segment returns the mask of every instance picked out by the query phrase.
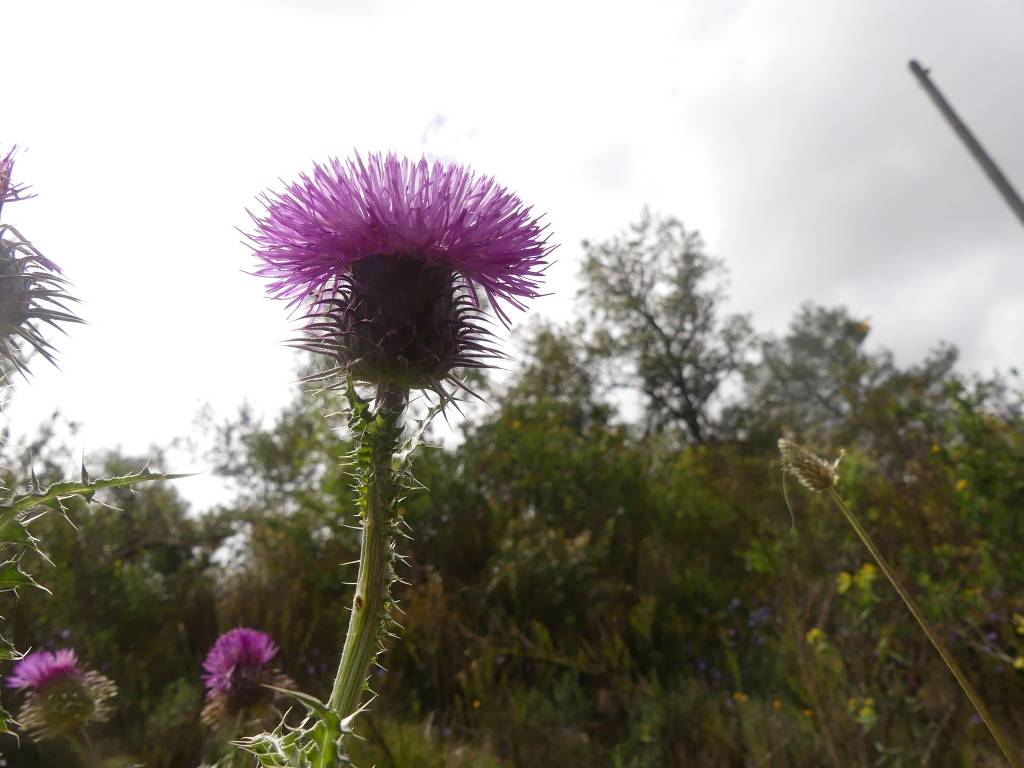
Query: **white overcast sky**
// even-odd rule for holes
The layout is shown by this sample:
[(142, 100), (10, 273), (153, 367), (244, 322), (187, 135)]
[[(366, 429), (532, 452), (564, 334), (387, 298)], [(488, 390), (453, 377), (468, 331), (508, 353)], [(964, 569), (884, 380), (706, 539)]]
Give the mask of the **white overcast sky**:
[[(752, 313), (759, 330), (782, 331), (801, 302), (843, 303), (872, 320), (872, 343), (894, 349), (903, 363), (917, 361), (941, 338), (960, 346), (966, 370), (1024, 365), (1024, 231), (906, 69), (908, 58), (918, 58), (1019, 189), (1024, 185), (1024, 1), (846, 0), (715, 0), (663, 2), (355, 2), (347, 0), (179, 0), (175, 2), (0, 0), (0, 149), (19, 144), (16, 176), (39, 195), (3, 213), (71, 277), (88, 323), (60, 341), (61, 371), (37, 365), (33, 382), (19, 386), (8, 413), (14, 435), (28, 433), (57, 406), (83, 426), (74, 440), (86, 454), (119, 445), (134, 453), (188, 434), (203, 403), (225, 418), (245, 399), (268, 416), (292, 398), (295, 360), (280, 343), (291, 332), (284, 305), (265, 299), (239, 232), (257, 193), (333, 155), (380, 150), (453, 159), (495, 176), (545, 213), (560, 247), (548, 284), (555, 295), (535, 303), (534, 311), (564, 317), (571, 304), (581, 240), (607, 238), (636, 218), (645, 203), (698, 229), (731, 271), (732, 307)], [(180, 490), (202, 502), (212, 494), (210, 479), (183, 483)]]

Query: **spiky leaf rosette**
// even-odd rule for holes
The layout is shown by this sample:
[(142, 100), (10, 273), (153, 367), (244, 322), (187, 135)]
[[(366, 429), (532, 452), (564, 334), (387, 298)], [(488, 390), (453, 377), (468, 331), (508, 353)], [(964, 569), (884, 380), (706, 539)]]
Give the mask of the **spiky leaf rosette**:
[[(57, 265), (45, 257), (12, 226), (0, 222), (0, 366), (12, 367), (26, 374), (26, 351), (35, 351), (51, 363), (55, 362), (55, 350), (42, 332), (45, 326), (61, 329), (62, 324), (82, 322), (68, 307), (77, 300), (67, 292), (68, 284)], [(0, 214), (5, 203), (21, 200), (29, 196), (24, 186), (15, 185), (12, 180), (14, 160), (12, 150), (0, 160)]]
[(257, 230), (250, 236), (260, 263), (257, 274), (269, 279), (269, 294), (305, 307), (306, 335), (298, 345), (333, 358), (335, 369), (371, 385), (385, 381), (402, 389), (438, 389), (455, 368), (484, 366), (496, 353), (490, 343), (481, 301), (485, 297), (503, 322), (507, 322), (506, 306), (523, 308), (525, 300), (538, 295), (539, 282), (551, 250), (539, 220), (519, 198), (493, 181), (458, 165), (372, 154), (344, 162), (336, 159), (287, 186), (283, 192), (264, 194), (265, 215), (253, 217)]
[(17, 664), (7, 682), (8, 687), (28, 690), (27, 694), (18, 714), (18, 723), (39, 740), (77, 732), (91, 723), (105, 721), (111, 712), (111, 700), (116, 696), (117, 688), (113, 682), (99, 672), (80, 669), (74, 650), (64, 649), (55, 652), (41, 651), (29, 654)]

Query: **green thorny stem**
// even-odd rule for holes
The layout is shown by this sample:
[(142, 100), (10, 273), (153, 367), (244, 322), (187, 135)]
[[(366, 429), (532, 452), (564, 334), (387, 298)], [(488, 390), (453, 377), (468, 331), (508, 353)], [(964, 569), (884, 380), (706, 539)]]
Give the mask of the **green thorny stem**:
[(870, 553), (883, 573), (902, 600), (970, 701), (990, 732), (1005, 757), (1013, 768), (1022, 768), (1008, 740), (1003, 735), (985, 704), (956, 661), (927, 621), (922, 611), (897, 577), (867, 531), (849, 508), (833, 485), (829, 490), (830, 496)]
[(361, 553), (349, 625), (328, 708), (344, 720), (359, 710), (362, 695), (367, 685), (370, 664), (380, 651), (390, 623), (391, 585), (395, 579), (394, 564), (395, 556), (394, 541), (400, 521), (397, 512), (399, 494), (403, 489), (402, 468), (394, 466), (403, 428), (403, 416), (408, 400), (408, 391), (382, 383), (378, 387), (373, 412), (356, 394), (350, 382), (349, 397), (352, 410), (351, 423), (356, 441), (355, 457), (359, 510), (362, 523)]

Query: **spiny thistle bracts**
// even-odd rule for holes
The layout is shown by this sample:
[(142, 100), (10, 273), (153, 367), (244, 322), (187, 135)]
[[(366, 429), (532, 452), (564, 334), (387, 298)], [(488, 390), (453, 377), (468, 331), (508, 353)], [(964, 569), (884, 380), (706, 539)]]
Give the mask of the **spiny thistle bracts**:
[[(54, 348), (42, 333), (41, 325), (48, 325), (60, 329), (62, 324), (82, 322), (67, 306), (77, 300), (65, 291), (68, 284), (57, 265), (45, 257), (12, 226), (0, 222), (0, 365), (10, 365), (23, 373), (27, 372), (25, 354), (22, 342), (50, 362), (55, 363)], [(13, 183), (14, 149), (0, 159), (0, 214), (6, 203), (20, 201), (32, 196), (26, 193), (27, 187)]]
[(253, 218), (257, 229), (251, 237), (260, 265), (255, 274), (269, 279), (269, 294), (305, 306), (306, 336), (297, 345), (333, 358), (337, 366), (330, 372), (344, 372), (358, 380), (374, 384), (386, 382), (402, 388), (438, 390), (454, 368), (481, 367), (498, 354), (491, 345), (480, 298), (485, 297), (503, 322), (509, 322), (503, 305), (524, 308), (526, 299), (536, 297), (551, 249), (539, 220), (521, 200), (488, 177), (479, 177), (462, 166), (373, 154), (344, 162), (336, 159), (287, 186), (283, 193), (263, 195), (266, 215)]
[(27, 694), (18, 714), (18, 721), (23, 728), (41, 739), (79, 731), (89, 723), (106, 721), (110, 713), (111, 703), (117, 692), (116, 684), (98, 672), (80, 669), (74, 650), (63, 649), (55, 652), (41, 651), (29, 654), (19, 661), (5, 683), (10, 687), (27, 690)]

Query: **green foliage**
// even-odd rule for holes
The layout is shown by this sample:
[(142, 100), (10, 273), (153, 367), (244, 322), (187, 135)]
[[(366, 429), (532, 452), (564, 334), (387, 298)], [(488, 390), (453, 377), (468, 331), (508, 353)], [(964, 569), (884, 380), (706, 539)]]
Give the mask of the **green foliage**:
[(866, 407), (868, 398), (883, 381), (897, 374), (890, 354), (867, 351), (864, 345), (870, 331), (870, 324), (864, 319), (853, 318), (844, 308), (827, 308), (805, 304), (790, 324), (789, 333), (781, 339), (769, 338), (762, 340), (760, 361), (746, 368), (747, 398), (739, 415), (757, 414), (754, 423), (734, 426), (756, 426), (763, 430), (768, 441), (774, 441), (782, 431), (791, 431), (803, 440), (814, 443), (839, 437), (838, 432)]
[[(50, 559), (40, 546), (40, 539), (30, 532), (30, 526), (42, 527), (40, 520), (50, 512), (57, 513), (66, 523), (70, 505), (74, 501), (93, 502), (97, 492), (115, 489), (128, 489), (147, 482), (178, 478), (184, 475), (170, 475), (153, 472), (147, 469), (95, 480), (91, 479), (83, 463), (79, 481), (61, 481), (42, 487), (36, 479), (34, 468), (30, 468), (33, 489), (24, 493), (12, 493), (0, 506), (0, 549), (11, 554), (0, 565), (0, 592), (11, 592), (16, 597), (20, 588), (33, 587), (50, 594), (49, 589), (39, 583), (22, 565), (25, 553), (32, 553), (44, 562), (51, 563)], [(11, 642), (0, 635), (0, 659), (17, 660), (22, 656)], [(6, 730), (6, 713), (0, 707), (0, 730)]]
[(646, 209), (639, 222), (631, 226), (626, 234), (598, 244), (584, 242), (583, 291), (594, 327), (590, 349), (596, 358), (612, 361), (614, 385), (635, 383), (646, 399), (648, 425), (661, 429), (670, 426), (683, 428), (690, 442), (702, 443), (714, 434), (712, 412), (726, 380), (741, 369), (753, 342), (753, 333), (748, 317), (740, 315), (720, 317), (722, 304), (725, 297), (722, 262), (707, 255), (698, 232), (686, 230), (679, 220), (653, 216)]
[[(413, 473), (430, 491), (410, 494), (400, 509), (411, 528), (409, 586), (399, 591), (403, 628), (372, 685), (380, 694), (350, 750), (357, 766), (506, 765), (730, 766), (755, 762), (775, 766), (897, 764), (998, 764), (993, 748), (946, 672), (834, 512), (817, 498), (791, 492), (796, 528), (792, 530), (770, 444), (752, 438), (687, 447), (625, 422), (607, 400), (577, 334), (543, 326), (534, 329), (520, 373), (491, 395), (496, 407), (467, 427), (457, 448), (418, 452)], [(60, 570), (37, 563), (55, 597), (19, 607), (17, 638), (22, 645), (55, 643), (64, 630), (121, 685), (119, 715), (98, 743), (159, 766), (191, 766), (224, 753), (197, 725), (199, 663), (219, 630), (242, 624), (270, 631), (281, 645), (281, 666), (304, 689), (323, 701), (344, 633), (351, 577), (337, 565), (356, 558), (354, 493), (340, 460), (349, 449), (320, 414), (341, 409), (331, 393), (303, 397), (268, 428), (245, 418), (222, 429), (220, 461), (242, 488), (236, 503), (195, 519), (171, 491), (157, 486), (117, 499), (121, 512), (70, 506), (77, 533), (55, 515), (34, 523)], [(1018, 553), (1024, 534), (1018, 511), (1024, 504), (1024, 418), (1012, 382), (972, 380), (956, 374), (942, 358), (903, 370), (878, 356), (882, 370), (859, 380), (858, 405), (835, 423), (824, 443), (859, 434), (840, 467), (840, 484), (1008, 731), (1020, 740), (1024, 674), (1015, 667), (1024, 647), (1024, 575)], [(785, 402), (778, 409), (757, 407), (741, 414), (750, 434), (770, 434)]]
[[(703, 441), (680, 440), (671, 413), (662, 428), (652, 411), (632, 421), (613, 392), (621, 381), (594, 350), (594, 326), (535, 326), (523, 343), (523, 361), (510, 378), (477, 383), (492, 405), (464, 425), (453, 447), (418, 451), (411, 471), (428, 490), (408, 494), (398, 510), (413, 532), (404, 587), (396, 589), (403, 628), (370, 681), (379, 696), (357, 724), (349, 755), (356, 765), (386, 768), (584, 766), (733, 768), (737, 766), (995, 766), (1003, 763), (946, 670), (827, 501), (789, 488), (794, 524), (784, 499), (774, 443), (784, 429), (828, 457), (846, 447), (838, 484), (1013, 740), (1024, 743), (1024, 407), (1017, 378), (976, 378), (957, 372), (955, 351), (940, 347), (919, 364), (899, 367), (889, 353), (868, 349), (868, 326), (844, 309), (807, 306), (782, 339), (763, 339), (760, 359), (747, 361), (743, 393), (729, 408), (702, 411)], [(358, 538), (349, 526), (359, 512), (344, 460), (353, 445), (340, 425), (338, 393), (303, 394), (273, 423), (262, 425), (246, 413), (218, 427), (217, 463), (239, 490), (231, 504), (193, 516), (171, 489), (153, 484), (133, 496), (113, 489), (119, 512), (67, 504), (76, 532), (55, 514), (32, 524), (59, 569), (32, 558), (22, 570), (54, 590), (54, 597), (18, 605), (15, 639), (19, 646), (54, 647), (67, 637), (121, 686), (117, 718), (96, 737), (100, 752), (166, 768), (231, 760), (216, 736), (198, 726), (200, 663), (219, 631), (243, 624), (272, 633), (279, 644), (281, 669), (320, 702), (327, 700), (351, 602)], [(283, 730), (260, 748), (301, 766)], [(300, 726), (303, 708), (296, 704), (287, 726)], [(122, 473), (124, 462), (112, 457), (105, 470)]]
[(429, 720), (425, 723), (384, 720), (378, 722), (376, 718), (366, 717), (361, 720), (361, 739), (353, 743), (352, 758), (355, 765), (374, 765), (380, 768), (500, 768), (503, 764), (486, 742), (482, 744), (468, 744), (439, 737), (436, 729)]

